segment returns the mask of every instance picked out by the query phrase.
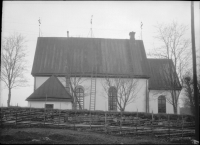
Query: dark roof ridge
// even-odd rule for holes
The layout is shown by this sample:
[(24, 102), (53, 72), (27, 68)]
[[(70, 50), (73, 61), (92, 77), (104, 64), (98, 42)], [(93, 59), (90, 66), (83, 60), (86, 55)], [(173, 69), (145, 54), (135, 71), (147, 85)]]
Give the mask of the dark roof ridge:
[[(72, 39), (103, 39), (116, 40), (129, 40), (131, 39), (127, 39), (113, 38), (97, 38), (83, 37), (38, 37), (39, 39), (48, 38), (59, 38), (57, 39), (61, 38)], [(142, 41), (143, 43), (143, 40), (134, 40), (137, 41)]]

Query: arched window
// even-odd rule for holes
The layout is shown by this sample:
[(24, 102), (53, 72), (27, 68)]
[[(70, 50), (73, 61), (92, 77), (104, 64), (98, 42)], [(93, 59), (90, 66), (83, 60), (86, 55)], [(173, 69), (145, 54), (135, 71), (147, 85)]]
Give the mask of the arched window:
[(108, 102), (109, 108), (108, 106), (110, 112), (111, 111), (117, 111), (117, 89), (114, 87), (110, 87), (109, 90), (108, 95), (109, 99), (108, 100), (109, 104)]
[[(76, 96), (78, 100), (79, 101), (82, 109), (84, 109), (84, 90), (82, 86), (77, 86), (76, 89)], [(76, 109), (80, 109), (79, 104), (77, 101), (76, 104)]]
[(158, 113), (166, 113), (166, 100), (165, 96), (159, 96), (158, 99)]

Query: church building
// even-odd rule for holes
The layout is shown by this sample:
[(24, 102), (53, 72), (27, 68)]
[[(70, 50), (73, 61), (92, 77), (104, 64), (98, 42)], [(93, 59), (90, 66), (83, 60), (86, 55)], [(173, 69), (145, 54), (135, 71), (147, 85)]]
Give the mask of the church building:
[(31, 75), (34, 77), (34, 92), (25, 100), (28, 101), (28, 106), (40, 108), (71, 109), (99, 110), (114, 111), (145, 112), (162, 113), (174, 113), (172, 104), (170, 103), (172, 96), (172, 92), (175, 92), (176, 96), (180, 95), (181, 87), (172, 59), (148, 59), (145, 50), (144, 45), (142, 40), (135, 40), (135, 32), (129, 32), (130, 39), (115, 39), (93, 38), (60, 37), (38, 37), (34, 59)]

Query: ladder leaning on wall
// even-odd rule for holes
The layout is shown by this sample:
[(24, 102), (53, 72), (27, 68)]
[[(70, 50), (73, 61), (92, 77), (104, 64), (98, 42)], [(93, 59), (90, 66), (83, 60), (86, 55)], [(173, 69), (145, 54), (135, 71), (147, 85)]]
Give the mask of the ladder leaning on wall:
[[(96, 74), (97, 70), (95, 69), (92, 73), (91, 78), (91, 82), (90, 97), (90, 103), (89, 110), (95, 110), (96, 102)], [(95, 67), (96, 69), (96, 66)]]
[[(90, 101), (89, 110), (95, 110), (96, 102), (96, 78), (97, 68), (96, 57), (95, 52), (96, 52), (94, 47), (92, 51), (93, 53), (93, 61), (94, 61), (92, 66), (91, 81), (90, 97)], [(92, 24), (92, 17), (94, 16), (91, 16), (91, 38), (93, 37)]]

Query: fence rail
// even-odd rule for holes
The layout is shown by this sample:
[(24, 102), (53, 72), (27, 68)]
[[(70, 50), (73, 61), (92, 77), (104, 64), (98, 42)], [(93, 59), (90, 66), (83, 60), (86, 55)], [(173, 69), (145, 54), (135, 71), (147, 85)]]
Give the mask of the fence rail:
[(134, 134), (135, 135), (152, 134), (158, 137), (169, 137), (167, 138), (174, 137), (194, 137), (194, 128), (195, 126), (194, 121), (187, 121), (189, 116), (183, 116), (177, 115), (176, 118), (169, 115), (164, 117), (163, 116), (159, 117), (155, 114), (147, 114), (145, 119), (145, 115), (137, 112), (133, 113), (126, 113), (128, 112), (121, 113), (117, 112), (89, 111), (80, 111), (64, 110), (52, 109), (30, 108), (6, 108), (1, 107), (0, 115), (1, 119), (1, 126), (11, 125), (16, 126), (36, 126), (40, 125), (43, 126), (67, 128), (80, 129), (90, 129), (94, 130), (98, 132), (106, 132), (111, 134), (130, 135)]

